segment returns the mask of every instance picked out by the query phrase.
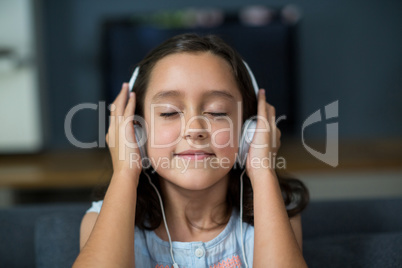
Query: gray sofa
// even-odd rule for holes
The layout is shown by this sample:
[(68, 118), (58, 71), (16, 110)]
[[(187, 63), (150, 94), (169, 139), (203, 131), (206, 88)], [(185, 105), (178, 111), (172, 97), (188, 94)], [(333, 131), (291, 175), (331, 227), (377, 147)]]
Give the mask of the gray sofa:
[[(322, 267), (326, 268), (335, 267), (402, 267), (402, 198), (396, 199), (332, 201), (311, 202), (302, 215), (303, 233), (303, 253), (309, 267)], [(16, 267), (70, 267), (79, 252), (79, 231), (80, 221), (85, 211), (91, 205), (87, 203), (71, 203), (69, 204), (41, 205), (29, 205), (0, 210), (0, 267)]]

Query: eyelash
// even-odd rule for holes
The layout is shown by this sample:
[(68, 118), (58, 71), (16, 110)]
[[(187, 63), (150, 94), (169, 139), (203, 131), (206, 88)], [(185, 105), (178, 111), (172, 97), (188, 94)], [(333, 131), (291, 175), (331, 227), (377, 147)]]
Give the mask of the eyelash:
[(163, 117), (169, 117), (175, 115), (173, 114), (177, 114), (177, 112), (172, 112), (174, 113), (161, 113), (160, 116)]
[[(215, 117), (227, 116), (229, 114), (225, 113), (208, 113), (206, 114), (210, 114)], [(169, 117), (173, 116), (179, 112), (173, 112), (171, 113), (161, 113), (160, 116), (165, 117)]]

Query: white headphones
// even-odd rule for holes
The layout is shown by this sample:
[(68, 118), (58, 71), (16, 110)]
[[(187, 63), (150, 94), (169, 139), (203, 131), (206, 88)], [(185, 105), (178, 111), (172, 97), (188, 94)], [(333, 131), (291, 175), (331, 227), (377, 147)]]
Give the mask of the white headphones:
[[(239, 143), (239, 152), (236, 160), (241, 167), (244, 167), (250, 146), (256, 129), (257, 121), (254, 117), (246, 120), (242, 127), (241, 136)], [(145, 142), (147, 138), (145, 131), (140, 125), (134, 124), (135, 135), (138, 144), (143, 166), (150, 167), (150, 163), (146, 151)], [(156, 187), (152, 182), (150, 176), (146, 172), (142, 172), (148, 177), (149, 182), (156, 192), (160, 203), (164, 223), (170, 245), (170, 252), (174, 268), (179, 268), (178, 264), (174, 261), (173, 249), (170, 235), (166, 221), (162, 199)], [(244, 169), (240, 177), (240, 225), (243, 257), (246, 268), (248, 267), (247, 260), (245, 255), (243, 239), (242, 221), (243, 215), (243, 176), (246, 170)], [(257, 96), (258, 96), (259, 87), (253, 74), (247, 63), (243, 61), (246, 68), (251, 79), (254, 90)], [(129, 82), (129, 93), (133, 90), (134, 85), (139, 73), (139, 65), (135, 69)]]

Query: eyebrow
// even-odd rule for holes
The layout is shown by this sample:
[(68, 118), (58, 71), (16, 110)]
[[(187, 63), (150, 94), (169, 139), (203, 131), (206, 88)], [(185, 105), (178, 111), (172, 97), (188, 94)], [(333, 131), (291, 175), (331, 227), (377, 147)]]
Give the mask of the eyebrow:
[[(167, 91), (162, 91), (156, 94), (152, 99), (152, 101), (156, 102), (161, 100), (165, 98), (172, 97), (180, 97), (183, 95), (182, 92), (181, 92), (177, 90), (165, 90)], [(231, 101), (234, 101), (235, 99), (233, 95), (226, 91), (216, 90), (212, 90), (207, 92), (202, 96), (205, 97), (222, 97), (227, 99)]]

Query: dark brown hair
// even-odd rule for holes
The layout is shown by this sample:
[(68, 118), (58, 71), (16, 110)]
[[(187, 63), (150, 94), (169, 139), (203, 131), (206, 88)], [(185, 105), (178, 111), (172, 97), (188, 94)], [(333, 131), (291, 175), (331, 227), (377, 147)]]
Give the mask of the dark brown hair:
[[(235, 50), (228, 45), (220, 38), (214, 35), (201, 36), (194, 34), (183, 34), (171, 38), (164, 42), (154, 49), (139, 63), (140, 69), (139, 74), (133, 89), (136, 93), (136, 114), (143, 117), (144, 113), (144, 109), (143, 105), (150, 76), (154, 66), (158, 61), (167, 56), (177, 53), (198, 53), (209, 52), (224, 59), (231, 67), (235, 79), (243, 100), (243, 123), (247, 119), (257, 114), (257, 98), (250, 77), (241, 57)], [(157, 195), (154, 190), (148, 182), (144, 169), (141, 173), (137, 193), (137, 199), (135, 223), (139, 228), (143, 229), (154, 230), (161, 224), (162, 220), (161, 210)], [(292, 205), (287, 211), (289, 218), (301, 212), (307, 206), (309, 199), (308, 190), (300, 180), (291, 178), (278, 177), (284, 199), (285, 205)], [(243, 170), (236, 165), (229, 172), (229, 180), (226, 199), (226, 219), (228, 219), (233, 208), (240, 209), (240, 175)], [(254, 225), (253, 202), (253, 193), (251, 183), (247, 176), (244, 176), (244, 189), (243, 220), (248, 223)], [(153, 172), (148, 172), (153, 182), (160, 191), (160, 186), (157, 174)]]

